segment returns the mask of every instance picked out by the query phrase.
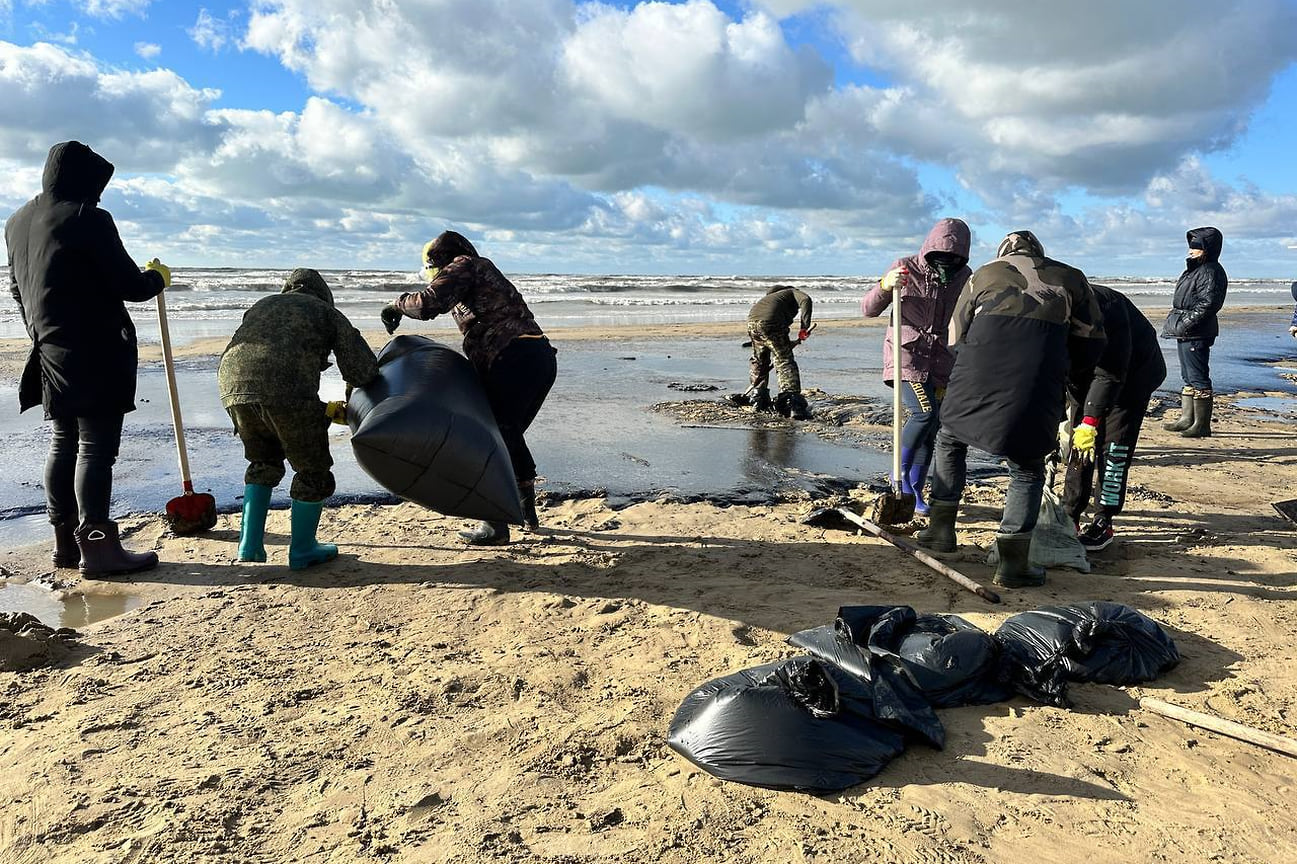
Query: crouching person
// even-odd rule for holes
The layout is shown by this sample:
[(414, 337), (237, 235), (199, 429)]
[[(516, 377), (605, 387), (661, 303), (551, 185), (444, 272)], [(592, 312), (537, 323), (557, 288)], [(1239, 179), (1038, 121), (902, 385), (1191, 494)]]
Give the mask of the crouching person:
[(299, 570), (335, 558), (337, 545), (317, 542), (316, 536), (324, 501), (336, 489), (328, 440), (329, 417), (319, 397), (320, 373), (328, 367), (331, 352), (348, 387), (364, 386), (379, 374), (375, 355), (357, 329), (334, 306), (331, 290), (316, 270), (300, 268), (289, 274), (281, 294), (264, 298), (248, 310), (220, 361), (218, 377), (221, 399), (242, 442), (247, 461), (243, 513), (238, 556), (240, 561), (265, 562), (264, 527), (272, 489), (285, 477), (284, 459), (293, 467), (289, 567)]

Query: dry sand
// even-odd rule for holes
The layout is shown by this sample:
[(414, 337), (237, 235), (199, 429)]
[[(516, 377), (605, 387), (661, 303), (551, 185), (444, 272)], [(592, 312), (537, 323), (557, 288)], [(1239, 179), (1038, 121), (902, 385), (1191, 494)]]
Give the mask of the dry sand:
[[(543, 507), (543, 529), (504, 549), (468, 550), (453, 538), (459, 522), (411, 507), (351, 506), (327, 512), (320, 533), (343, 547), (339, 561), (297, 575), (284, 567), (287, 513), (270, 514), (270, 564), (235, 564), (236, 516), (198, 540), (166, 537), (159, 519), (133, 520), (131, 545), (157, 548), (165, 564), (133, 585), (86, 581), (80, 590), (142, 593), (140, 609), (83, 629), (80, 647), (55, 669), (0, 674), (0, 862), (141, 862), (258, 861), (827, 862), (1280, 862), (1297, 860), (1297, 760), (1142, 712), (1136, 700), (1148, 694), (1279, 734), (1297, 733), (1297, 537), (1266, 503), (1297, 491), (1297, 435), (1225, 408), (1215, 438), (1188, 442), (1150, 425), (1117, 547), (1096, 556), (1093, 574), (1054, 571), (1044, 589), (1005, 591), (1003, 606), (991, 606), (874, 539), (799, 525), (806, 503), (759, 508), (649, 503), (614, 512), (595, 499)], [(664, 732), (679, 701), (706, 679), (795, 653), (783, 642), (788, 633), (832, 621), (839, 604), (886, 603), (960, 614), (985, 627), (1037, 605), (1089, 599), (1119, 600), (1147, 613), (1171, 631), (1185, 659), (1162, 679), (1141, 689), (1074, 684), (1072, 711), (1022, 701), (942, 711), (949, 738), (944, 752), (914, 746), (865, 786), (825, 798), (717, 782), (667, 749)], [(974, 488), (961, 517), (959, 567), (975, 579), (990, 580), (979, 549), (991, 539), (1004, 484)], [(25, 578), (47, 572), (48, 546), (10, 551), (0, 563)]]

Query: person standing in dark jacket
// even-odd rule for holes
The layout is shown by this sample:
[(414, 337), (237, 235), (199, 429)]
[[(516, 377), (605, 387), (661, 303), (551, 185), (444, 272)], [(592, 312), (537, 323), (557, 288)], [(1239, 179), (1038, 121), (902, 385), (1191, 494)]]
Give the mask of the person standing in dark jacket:
[(1186, 235), (1189, 248), (1185, 270), (1178, 279), (1173, 299), (1173, 307), (1166, 320), (1162, 333), (1163, 338), (1176, 338), (1182, 381), (1182, 410), (1179, 420), (1163, 425), (1169, 431), (1176, 431), (1188, 438), (1209, 437), (1214, 399), (1209, 367), (1210, 350), (1219, 332), (1217, 316), (1226, 298), (1228, 278), (1219, 261), (1223, 246), (1223, 236), (1214, 226), (1190, 229)]
[(113, 466), (119, 451), (124, 415), (134, 410), (137, 366), (136, 330), (123, 301), (142, 302), (156, 297), (170, 282), (170, 270), (155, 259), (141, 272), (124, 248), (111, 214), (97, 205), (114, 171), (113, 165), (82, 142), (68, 141), (51, 146), (44, 169), (41, 193), (11, 215), (4, 227), (12, 294), (33, 344), (19, 386), (20, 413), (40, 403), (54, 427), (44, 475), (48, 514), (55, 533), (54, 565), (58, 567), (77, 567), (88, 576), (131, 573), (152, 568), (159, 562), (155, 552), (131, 553), (121, 547), (116, 523), (109, 518)]
[(915, 513), (928, 514), (924, 488), (939, 425), (939, 410), (955, 359), (945, 341), (955, 302), (972, 272), (967, 266), (972, 236), (963, 220), (948, 218), (935, 223), (917, 254), (896, 260), (876, 286), (861, 301), (863, 315), (877, 318), (891, 305), (894, 292), (901, 292), (901, 345), (898, 353), (893, 343), (893, 328), (888, 326), (884, 340), (883, 379), (888, 386), (902, 385), (902, 397), (909, 415), (902, 431), (901, 474), (899, 480), (902, 493), (915, 495)]
[[(1072, 445), (1065, 477), (1063, 505), (1078, 526), (1093, 493), (1094, 519), (1078, 536), (1086, 551), (1100, 551), (1115, 539), (1111, 520), (1123, 510), (1129, 472), (1149, 399), (1167, 375), (1155, 328), (1125, 295), (1106, 286), (1091, 285), (1101, 313), (1106, 341), (1104, 352), (1089, 377), (1080, 369), (1068, 375), (1068, 393), (1073, 428)], [(1093, 487), (1097, 470), (1098, 488)]]
[[(758, 410), (768, 410), (771, 406), (768, 384), (772, 363), (777, 373), (780, 391), (772, 406), (778, 413), (800, 420), (811, 419), (809, 408), (801, 392), (799, 369), (792, 350), (809, 336), (814, 301), (806, 293), (789, 286), (775, 285), (754, 304), (748, 315), (747, 330), (752, 349), (749, 365), (750, 376), (749, 401)], [(796, 343), (788, 338), (789, 327), (800, 316), (799, 331)]]
[[(1289, 332), (1292, 337), (1297, 338), (1297, 306), (1295, 306), (1290, 323)], [(1290, 284), (1290, 292), (1295, 302), (1297, 302), (1297, 281)]]
[(330, 365), (328, 358), (332, 353), (349, 388), (368, 385), (379, 373), (376, 357), (360, 333), (334, 305), (332, 293), (323, 277), (313, 269), (297, 268), (289, 274), (280, 294), (261, 299), (248, 310), (219, 361), (218, 382), (221, 399), (243, 444), (246, 460), (244, 501), (238, 557), (242, 561), (265, 562), (264, 528), (272, 490), (284, 478), (286, 459), (295, 472), (291, 487), (289, 568), (302, 569), (337, 557), (337, 546), (316, 541), (324, 501), (336, 490), (328, 437), (329, 418), (319, 397), (320, 373)]
[[(556, 351), (535, 320), (519, 291), (489, 259), (479, 256), (472, 244), (458, 232), (446, 231), (424, 246), (424, 276), (429, 283), (422, 291), (405, 293), (382, 311), (382, 321), (389, 335), (396, 330), (404, 316), (425, 320), (450, 312), (463, 336), (463, 350), (480, 377), (496, 421), (509, 452), (523, 505), (525, 524), (531, 531), (538, 527), (535, 493), (536, 464), (523, 435), (539, 412), (557, 376)], [(471, 545), (496, 545), (510, 542), (509, 524), (502, 522), (482, 522), (476, 530), (460, 534)]]
[(1103, 321), (1093, 293), (1082, 271), (1045, 256), (1042, 245), (1030, 231), (1012, 231), (999, 246), (997, 258), (975, 271), (959, 296), (951, 321), (949, 341), (956, 353), (936, 445), (928, 528), (918, 534), (919, 543), (945, 553), (956, 549), (955, 522), (964, 487), (967, 450), (970, 445), (1008, 460), (1010, 481), (996, 543), (1000, 555), (994, 582), (1010, 588), (1044, 584), (1044, 570), (1029, 563), (1030, 544), (1043, 493), (1045, 457), (1057, 447), (1057, 427), (1064, 414), (1064, 392), (1067, 373), (1090, 374), (1104, 347)]

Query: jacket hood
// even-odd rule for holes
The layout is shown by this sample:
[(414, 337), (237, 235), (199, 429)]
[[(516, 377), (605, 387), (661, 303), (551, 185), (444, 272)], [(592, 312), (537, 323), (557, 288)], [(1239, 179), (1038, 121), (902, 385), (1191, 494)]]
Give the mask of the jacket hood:
[(781, 291), (790, 290), (794, 290), (792, 285), (774, 285), (765, 292), (767, 296)]
[(929, 253), (940, 252), (952, 253), (962, 258), (965, 265), (968, 261), (971, 248), (971, 232), (966, 223), (959, 219), (947, 218), (938, 221), (929, 232), (920, 250), (920, 258), (927, 263)]
[(315, 270), (307, 268), (299, 268), (292, 271), (285, 281), (282, 293), (300, 293), (312, 296), (334, 306), (334, 299), (329, 287), (321, 275)]
[(1009, 233), (1001, 243), (997, 251), (996, 257), (1002, 257), (1015, 254), (1024, 254), (1034, 257), (1045, 257), (1043, 246), (1033, 233), (1027, 230), (1017, 230)]
[(1209, 262), (1218, 262), (1223, 248), (1223, 236), (1219, 230), (1213, 227), (1201, 227), (1186, 231), (1186, 239), (1189, 245), (1194, 248), (1200, 248), (1204, 250), (1203, 260)]
[(53, 145), (49, 151), (43, 173), (42, 190), (57, 199), (82, 202), (97, 203), (113, 174), (114, 166), (86, 145), (78, 141), (68, 141)]
[(474, 257), (479, 257), (476, 250), (467, 238), (455, 231), (445, 231), (425, 247), (425, 261), (429, 262), (438, 267), (443, 267), (455, 258), (462, 255)]

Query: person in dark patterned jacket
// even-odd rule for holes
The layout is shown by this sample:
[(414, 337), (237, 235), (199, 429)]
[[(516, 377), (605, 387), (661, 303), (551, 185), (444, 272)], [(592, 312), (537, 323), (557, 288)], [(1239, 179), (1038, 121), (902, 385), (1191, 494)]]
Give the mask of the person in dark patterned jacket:
[(238, 560), (265, 561), (264, 528), (271, 492), (285, 475), (285, 458), (293, 468), (289, 565), (297, 570), (337, 557), (337, 545), (317, 543), (316, 536), (324, 501), (336, 489), (328, 440), (329, 417), (319, 397), (320, 373), (328, 367), (331, 352), (348, 387), (361, 387), (378, 376), (377, 358), (358, 330), (335, 308), (331, 290), (317, 271), (300, 267), (289, 275), (280, 294), (261, 299), (248, 310), (219, 361), (218, 382), (222, 403), (229, 413), (248, 460)]
[[(477, 371), (510, 456), (524, 509), (525, 526), (533, 530), (538, 527), (535, 499), (536, 464), (523, 435), (539, 412), (557, 376), (556, 353), (514, 285), (460, 233), (447, 230), (424, 246), (424, 276), (429, 282), (421, 291), (405, 293), (382, 311), (382, 321), (389, 335), (397, 329), (403, 317), (427, 320), (450, 312), (463, 337), (463, 351)], [(465, 541), (474, 545), (495, 545), (510, 542), (509, 527), (505, 522), (483, 522), (473, 531), (460, 532)]]
[(1045, 256), (1043, 246), (1030, 231), (1012, 231), (1000, 245), (995, 259), (975, 271), (958, 298), (950, 326), (949, 341), (956, 353), (937, 440), (930, 505), (931, 525), (917, 536), (921, 543), (939, 551), (955, 551), (955, 520), (964, 487), (967, 449), (970, 445), (1008, 460), (1010, 481), (996, 544), (1000, 555), (994, 582), (1009, 588), (1044, 584), (1044, 570), (1029, 565), (1029, 548), (1043, 493), (1045, 457), (1056, 448), (1057, 429), (1065, 408), (1065, 382), (1069, 372), (1090, 376), (1105, 344), (1102, 315), (1085, 275), (1079, 270)]
[[(752, 349), (749, 365), (750, 376), (749, 401), (758, 410), (768, 410), (772, 407), (768, 388), (769, 374), (773, 365), (777, 374), (780, 391), (772, 406), (779, 413), (800, 420), (810, 419), (811, 415), (800, 385), (800, 372), (792, 350), (809, 337), (813, 306), (812, 297), (790, 286), (776, 285), (754, 304), (748, 315), (747, 330)], [(798, 339), (794, 341), (789, 339), (788, 332), (793, 320), (799, 320)]]

